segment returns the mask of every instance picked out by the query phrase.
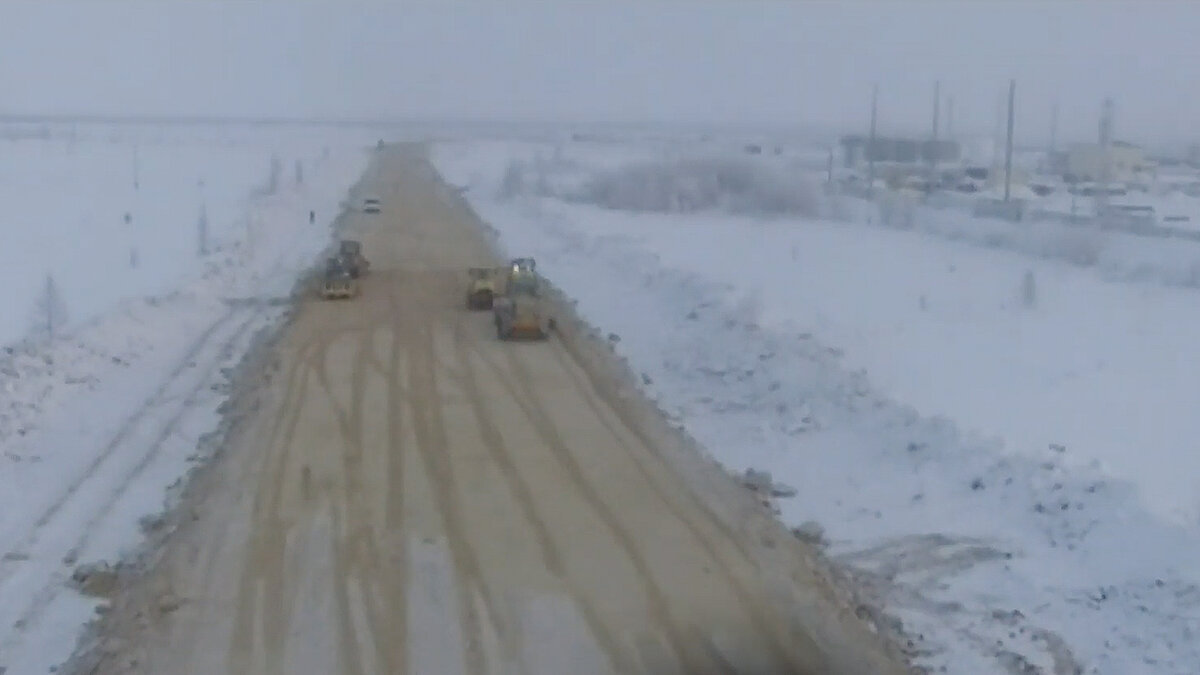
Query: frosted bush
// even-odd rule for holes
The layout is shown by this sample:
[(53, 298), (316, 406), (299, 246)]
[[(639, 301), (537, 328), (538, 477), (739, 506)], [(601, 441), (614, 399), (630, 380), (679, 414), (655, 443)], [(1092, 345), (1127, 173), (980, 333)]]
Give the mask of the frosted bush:
[(739, 159), (716, 159), (694, 158), (669, 161), (647, 162), (596, 172), (576, 190), (558, 196), (573, 201), (587, 202), (611, 209), (647, 212), (678, 213), (719, 210), (745, 214), (818, 216), (821, 206), (819, 194), (812, 184), (801, 175)]

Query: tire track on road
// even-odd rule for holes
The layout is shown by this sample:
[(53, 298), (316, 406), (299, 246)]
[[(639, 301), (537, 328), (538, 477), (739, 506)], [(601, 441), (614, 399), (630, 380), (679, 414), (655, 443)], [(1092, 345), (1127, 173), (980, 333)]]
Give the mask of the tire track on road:
[[(292, 367), (287, 394), (294, 401), (287, 412), (277, 417), (271, 436), (278, 448), (264, 473), (268, 481), (259, 492), (252, 545), (255, 549), (249, 569), (254, 573), (245, 580), (238, 622), (246, 625), (257, 614), (269, 668), (281, 668), (286, 656), (286, 628), (294, 616), (296, 596), (294, 585), (289, 583), (285, 556), (288, 542), (286, 533), (293, 524), (285, 521), (281, 509), (285, 488), (294, 478), (288, 464), (293, 462), (294, 436), (305, 405), (314, 393), (323, 394), (328, 403), (323, 410), (333, 417), (343, 447), (316, 450), (338, 455), (343, 476), (343, 499), (326, 504), (336, 532), (331, 546), (336, 568), (345, 572), (334, 581), (335, 606), (338, 615), (339, 659), (348, 672), (362, 672), (363, 665), (349, 592), (357, 578), (373, 643), (381, 665), (396, 661), (381, 607), (373, 585), (379, 584), (378, 562), (381, 558), (369, 530), (362, 530), (370, 515), (362, 502), (362, 405), (367, 375), (374, 357), (372, 322), (341, 323), (315, 326), (316, 338), (302, 349)], [(340, 339), (358, 332), (358, 345), (352, 365), (349, 407), (344, 407), (333, 387), (328, 366), (330, 347)], [(312, 457), (299, 459), (302, 504), (314, 496), (308, 493)], [(248, 655), (254, 652), (248, 638), (235, 638), (243, 643), (240, 651)], [(262, 587), (259, 598), (252, 593), (256, 586)], [(388, 597), (397, 597), (400, 593), (389, 590)], [(304, 374), (297, 385), (295, 372)], [(322, 319), (326, 322), (337, 321), (337, 317)], [(238, 633), (249, 635), (243, 628)]]
[(386, 578), (396, 580), (384, 585), (390, 607), (389, 633), (395, 637), (388, 642), (389, 654), (387, 662), (392, 665), (393, 673), (401, 674), (408, 673), (407, 647), (408, 635), (407, 600), (406, 586), (409, 568), (407, 538), (408, 534), (404, 528), (403, 508), (404, 488), (404, 452), (402, 416), (407, 393), (401, 381), (403, 347), (400, 337), (400, 325), (393, 324), (387, 375), (387, 433), (386, 480), (384, 502), (384, 528), (389, 546), (389, 562), (397, 568)]
[(498, 378), (510, 392), (536, 431), (590, 508), (597, 514), (614, 539), (623, 549), (638, 575), (653, 618), (662, 631), (677, 661), (686, 673), (720, 672), (737, 675), (731, 671), (722, 670), (714, 671), (702, 664), (711, 662), (690, 650), (671, 614), (666, 596), (654, 578), (651, 568), (630, 532), (599, 495), (589, 481), (552, 420), (545, 411), (529, 374), (513, 348), (504, 351), (511, 375), (501, 366), (490, 359), (486, 359)]
[[(255, 541), (261, 544), (257, 561), (261, 591), (259, 617), (267, 665), (275, 675), (283, 675), (282, 667), (286, 660), (286, 633), (293, 617), (296, 598), (294, 583), (288, 584), (287, 561), (288, 532), (293, 524), (284, 520), (281, 499), (291, 473), (288, 467), (295, 428), (311, 385), (306, 377), (302, 383), (305, 392), (287, 433), (278, 466), (267, 474), (274, 478), (270, 512), (261, 524)], [(327, 367), (329, 347), (354, 329), (340, 326), (322, 331), (315, 346), (303, 360), (306, 374), (315, 375), (315, 387), (327, 396), (330, 410), (337, 420), (344, 446), (339, 454), (344, 460), (360, 452), (353, 449), (362, 437), (354, 425), (354, 406), (361, 401), (361, 393), (352, 387), (351, 412), (340, 407), (329, 380)], [(340, 650), (343, 662), (352, 674), (363, 672), (348, 593), (351, 576), (339, 576), (334, 588), (339, 620)], [(330, 502), (329, 508), (336, 534), (332, 544), (335, 567), (349, 571), (353, 568), (352, 556), (347, 556), (345, 535), (337, 504)], [(311, 469), (307, 461), (301, 460), (300, 472), (302, 482)], [(355, 374), (362, 372), (361, 358), (356, 356)], [(353, 494), (353, 487), (347, 483), (347, 495)], [(356, 522), (355, 514), (350, 514), (349, 522)], [(352, 480), (351, 473), (347, 472), (347, 482)], [(348, 502), (344, 508), (353, 509)]]
[(466, 534), (453, 470), (446, 455), (450, 450), (440, 409), (441, 402), (437, 379), (433, 327), (427, 322), (430, 317), (418, 317), (418, 321), (404, 322), (407, 333), (405, 341), (409, 351), (407, 359), (411, 408), (417, 449), (432, 487), (431, 491), (444, 522), (448, 546), (459, 581), (458, 595), (458, 612), (464, 638), (465, 665), (470, 675), (483, 675), (487, 670), (483, 641), (483, 628), (472, 596), (477, 590), (483, 597), (495, 629), (503, 634), (505, 627), (502, 621), (498, 621), (479, 568), (479, 562)]
[[(388, 608), (382, 604), (404, 596), (394, 586), (389, 575), (381, 573), (380, 562), (384, 559), (371, 524), (373, 520), (363, 500), (364, 486), (364, 412), (362, 407), (375, 346), (373, 327), (368, 327), (361, 333), (352, 368), (352, 390), (350, 408), (343, 431), (345, 446), (342, 455), (342, 465), (345, 476), (344, 508), (349, 531), (343, 533), (344, 548), (339, 547), (339, 553), (346, 558), (344, 567), (351, 573), (340, 582), (348, 586), (354, 581), (354, 572), (362, 573), (358, 581), (375, 650), (378, 667), (389, 673), (399, 672), (394, 646), (395, 640), (390, 640), (395, 614), (407, 610), (403, 603)], [(334, 392), (326, 386), (331, 399)]]
[[(275, 472), (277, 490), (268, 527), (278, 528), (279, 533), (267, 532), (268, 537), (283, 536), (278, 542), (268, 538), (272, 545), (264, 547), (259, 572), (261, 577), (262, 593), (260, 618), (267, 661), (275, 675), (284, 675), (281, 670), (286, 659), (286, 628), (294, 615), (295, 593), (286, 582), (287, 532), (294, 523), (285, 523), (282, 516), (282, 496), (291, 474), (285, 461)], [(340, 505), (332, 499), (327, 505), (333, 532), (330, 549), (336, 576), (332, 581), (337, 620), (338, 648), (339, 660), (346, 675), (360, 675), (366, 672), (362, 663), (349, 594), (353, 562), (346, 549), (351, 538), (346, 531), (346, 522), (355, 523), (353, 514), (348, 517), (341, 512), (352, 509), (347, 499)], [(344, 464), (359, 436), (351, 419), (355, 395), (352, 389), (351, 411), (342, 410), (331, 384), (327, 367), (330, 347), (350, 331), (344, 328), (322, 331), (319, 347), (308, 354), (304, 361), (307, 372), (314, 376), (315, 396), (323, 395), (328, 402), (324, 409), (332, 413), (336, 421), (342, 443), (342, 448), (331, 447), (315, 450), (319, 452), (337, 453), (341, 457), (345, 482), (342, 489), (349, 495), (351, 477)], [(301, 480), (311, 472), (311, 457), (301, 457), (300, 462)]]
[[(269, 468), (276, 459), (278, 454), (274, 445), (280, 433), (288, 424), (294, 425), (302, 407), (303, 389), (307, 383), (307, 378), (303, 377), (303, 384), (298, 386), (297, 382), (301, 377), (305, 354), (317, 346), (313, 343), (307, 343), (297, 348), (296, 353), (282, 379), (274, 381), (273, 388), (284, 393), (278, 406), (272, 409), (274, 413), (268, 444), (260, 465), (263, 469), (260, 473), (264, 476), (269, 475)], [(215, 546), (210, 549), (201, 566), (200, 581), (196, 588), (216, 588), (217, 568), (222, 550), (222, 546)], [(261, 510), (261, 494), (257, 494), (251, 517)], [(222, 522), (213, 524), (223, 533), (228, 531), (229, 522)], [(238, 606), (246, 602), (246, 592), (238, 594), (242, 599)], [(225, 442), (232, 443), (234, 437), (228, 437)], [(223, 540), (223, 535), (215, 539)], [(251, 541), (249, 548), (254, 547)]]
[[(342, 530), (341, 521), (334, 515), (334, 538), (332, 542), (335, 578), (332, 580), (335, 587), (335, 602), (337, 610), (338, 653), (341, 666), (341, 675), (364, 675), (364, 671), (355, 632), (347, 585), (350, 577), (347, 562), (340, 550), (340, 542), (344, 540), (346, 533)], [(335, 512), (338, 507), (331, 505)]]
[(499, 468), (509, 490), (518, 504), (522, 514), (533, 532), (538, 544), (543, 562), (548, 570), (562, 581), (575, 605), (616, 672), (635, 672), (636, 666), (620, 648), (618, 640), (600, 619), (596, 611), (570, 582), (561, 552), (551, 536), (547, 525), (539, 513), (530, 488), (520, 475), (505, 444), (499, 428), (487, 406), (478, 382), (475, 368), (464, 338), (461, 324), (456, 322), (454, 339), (456, 360), (462, 370), (460, 383), (474, 414), (485, 447), (493, 461)]
[[(787, 664), (795, 671), (802, 667), (809, 668), (813, 664), (796, 664), (791, 655), (795, 652), (785, 647), (774, 627), (783, 621), (755, 599), (753, 595), (720, 553), (718, 547), (694, 520), (672, 499), (667, 496), (668, 490), (652, 473), (639, 454), (611, 421), (610, 415), (616, 416), (623, 426), (648, 449), (653, 447), (625, 423), (616, 412), (599, 401), (592, 384), (576, 371), (583, 368), (564, 357), (564, 352), (552, 348), (556, 358), (570, 377), (581, 397), (651, 487), (654, 494), (672, 515), (683, 525), (713, 564), (717, 567), (749, 618), (759, 636), (765, 640), (776, 662)], [(697, 505), (698, 497), (684, 485), (677, 492), (685, 493), (693, 505)], [(738, 547), (734, 547), (755, 570), (759, 567)], [(708, 520), (715, 526), (715, 519), (706, 508), (697, 511), (709, 516)], [(805, 650), (817, 650), (817, 645), (813, 642), (804, 646)], [(670, 471), (669, 467), (660, 463), (660, 470)]]
[(229, 658), (229, 672), (251, 672), (256, 619), (266, 633), (269, 620), (259, 602), (259, 585), (268, 583), (266, 571), (276, 569), (282, 574), (283, 542), (276, 544), (270, 539), (272, 533), (282, 531), (284, 526), (278, 515), (288, 460), (294, 444), (294, 437), (309, 395), (313, 356), (323, 354), (332, 336), (319, 332), (315, 338), (298, 349), (286, 379), (285, 395), (268, 437), (268, 453), (250, 517), (251, 524), (238, 592), (238, 607), (234, 618)]
[[(688, 489), (689, 501), (698, 511), (707, 514), (711, 523), (721, 532), (727, 542), (737, 550), (748, 563), (755, 564), (747, 546), (724, 521), (722, 521), (702, 499), (692, 491)], [(557, 358), (567, 366), (572, 361), (584, 375), (592, 391), (601, 392), (608, 388), (596, 373), (586, 365), (577, 345), (569, 338), (563, 338), (558, 341), (565, 353), (571, 357), (568, 363), (560, 354), (556, 354)], [(632, 433), (645, 448), (654, 448), (658, 446), (621, 405), (615, 404), (609, 408), (624, 427)], [(661, 466), (673, 474), (673, 470), (657, 453), (651, 453)]]

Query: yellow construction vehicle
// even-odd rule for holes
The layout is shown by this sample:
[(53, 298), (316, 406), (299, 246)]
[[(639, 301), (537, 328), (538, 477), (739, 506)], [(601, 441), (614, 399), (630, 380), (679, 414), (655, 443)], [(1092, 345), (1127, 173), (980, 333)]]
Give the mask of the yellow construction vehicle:
[(341, 258), (329, 258), (327, 264), (321, 289), (321, 296), (326, 299), (356, 298), (360, 291), (359, 281), (346, 264)]
[(493, 313), (497, 336), (502, 340), (524, 338), (547, 339), (554, 326), (554, 321), (549, 315), (549, 305), (544, 297), (540, 279), (530, 268), (513, 264), (502, 295), (493, 299)]
[(466, 295), (466, 305), (469, 310), (485, 310), (492, 309), (494, 297), (498, 294), (497, 283), (498, 270), (494, 268), (478, 267), (468, 268), (468, 276), (469, 280)]

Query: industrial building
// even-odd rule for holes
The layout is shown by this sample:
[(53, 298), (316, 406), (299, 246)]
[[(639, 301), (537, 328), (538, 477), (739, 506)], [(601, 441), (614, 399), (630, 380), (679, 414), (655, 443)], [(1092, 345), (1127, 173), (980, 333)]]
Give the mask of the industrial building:
[(1127, 184), (1148, 182), (1152, 177), (1153, 165), (1146, 157), (1143, 148), (1124, 142), (1114, 141), (1106, 154), (1104, 148), (1097, 143), (1077, 144), (1072, 145), (1066, 150), (1064, 176), (1073, 182), (1092, 182), (1104, 180), (1106, 162), (1111, 182)]

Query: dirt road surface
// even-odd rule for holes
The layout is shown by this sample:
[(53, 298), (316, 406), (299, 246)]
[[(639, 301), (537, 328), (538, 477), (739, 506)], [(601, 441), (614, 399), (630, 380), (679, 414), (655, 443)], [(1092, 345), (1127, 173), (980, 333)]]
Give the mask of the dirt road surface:
[(94, 674), (410, 674), (431, 675), (642, 673), (899, 673), (880, 644), (814, 570), (808, 552), (745, 493), (696, 455), (667, 450), (669, 427), (641, 424), (649, 403), (606, 385), (578, 335), (555, 336), (547, 343), (510, 343), (497, 340), (489, 315), (464, 309), (465, 268), (496, 262), (489, 241), (454, 191), (441, 183), (418, 145), (381, 149), (352, 197), (379, 196), (382, 213), (348, 215), (346, 236), (361, 239), (372, 266), (358, 300), (303, 302), (261, 371), (223, 454), (193, 484), (180, 511), (189, 515), (167, 541), (156, 564), (121, 593), (104, 619), (99, 646), (80, 670)]

